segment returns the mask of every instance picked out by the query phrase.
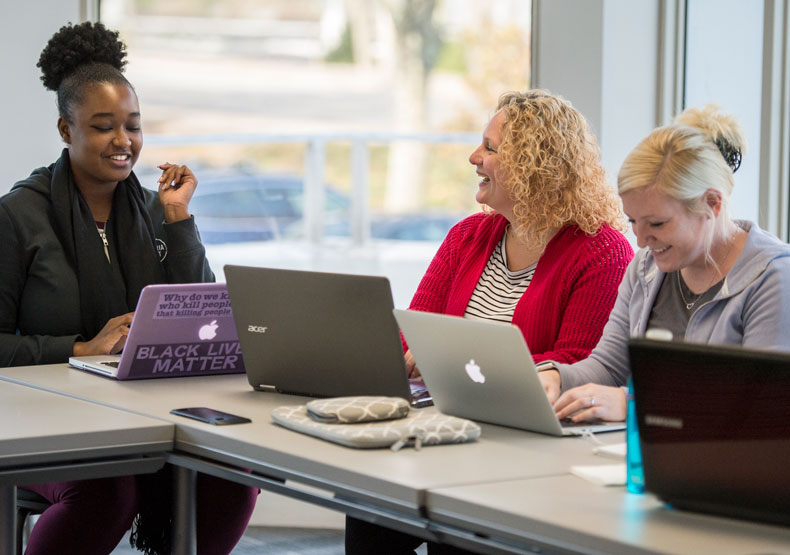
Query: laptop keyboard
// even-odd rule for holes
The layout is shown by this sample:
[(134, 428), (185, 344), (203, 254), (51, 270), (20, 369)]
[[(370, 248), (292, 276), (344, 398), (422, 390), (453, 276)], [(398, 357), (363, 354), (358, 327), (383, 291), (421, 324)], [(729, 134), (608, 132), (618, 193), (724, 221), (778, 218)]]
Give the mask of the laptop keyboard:
[(119, 361), (105, 361), (101, 363), (103, 365), (115, 368), (118, 368), (119, 364)]

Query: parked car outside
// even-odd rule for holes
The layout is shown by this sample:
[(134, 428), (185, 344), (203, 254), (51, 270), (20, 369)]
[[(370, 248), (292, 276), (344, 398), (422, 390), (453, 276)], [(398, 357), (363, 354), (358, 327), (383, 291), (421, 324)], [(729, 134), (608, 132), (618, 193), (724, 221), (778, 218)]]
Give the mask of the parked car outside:
[[(204, 244), (213, 244), (298, 238), (303, 232), (304, 185), (302, 177), (297, 175), (253, 173), (249, 172), (223, 173), (200, 172), (198, 187), (189, 205), (190, 212), (194, 215)], [(463, 218), (464, 214), (446, 212), (423, 212), (404, 214), (371, 213), (371, 238), (416, 241), (441, 241), (451, 226)], [(327, 183), (324, 189), (324, 208), (323, 219), (325, 236), (350, 236), (350, 197)]]

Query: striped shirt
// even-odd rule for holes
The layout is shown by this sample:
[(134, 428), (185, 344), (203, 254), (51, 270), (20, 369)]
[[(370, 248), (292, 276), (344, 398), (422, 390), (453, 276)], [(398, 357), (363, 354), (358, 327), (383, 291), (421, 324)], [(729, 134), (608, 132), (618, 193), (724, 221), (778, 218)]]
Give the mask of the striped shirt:
[(505, 247), (506, 235), (505, 233), (491, 255), (480, 277), (466, 308), (464, 317), (469, 319), (482, 320), (493, 320), (511, 324), (516, 306), (532, 280), (537, 264), (533, 264), (522, 270), (512, 271), (508, 268)]

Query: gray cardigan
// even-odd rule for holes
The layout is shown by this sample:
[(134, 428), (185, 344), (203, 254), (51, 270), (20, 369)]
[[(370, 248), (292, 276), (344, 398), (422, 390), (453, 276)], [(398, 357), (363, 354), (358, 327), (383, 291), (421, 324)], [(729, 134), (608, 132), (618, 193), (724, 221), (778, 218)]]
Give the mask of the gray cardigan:
[[(689, 342), (742, 345), (746, 347), (790, 351), (790, 246), (751, 222), (739, 221), (739, 225), (748, 232), (746, 243), (716, 296), (699, 307), (691, 316), (684, 339)], [(627, 347), (629, 337), (637, 337), (645, 334), (650, 313), (665, 275), (657, 268), (650, 249), (641, 249), (628, 266), (614, 306), (599, 342), (588, 358), (573, 364), (556, 364), (561, 376), (563, 391), (589, 382), (617, 386), (625, 385), (630, 374)]]

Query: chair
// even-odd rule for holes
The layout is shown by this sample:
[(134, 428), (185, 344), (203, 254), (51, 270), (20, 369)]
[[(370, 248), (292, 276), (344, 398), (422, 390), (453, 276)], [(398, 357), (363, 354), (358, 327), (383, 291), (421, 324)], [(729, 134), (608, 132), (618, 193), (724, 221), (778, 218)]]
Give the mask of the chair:
[(17, 555), (22, 555), (23, 545), (23, 535), (26, 520), (29, 516), (43, 513), (51, 504), (49, 501), (35, 492), (21, 488), (17, 488), (17, 519), (16, 542), (16, 551)]

